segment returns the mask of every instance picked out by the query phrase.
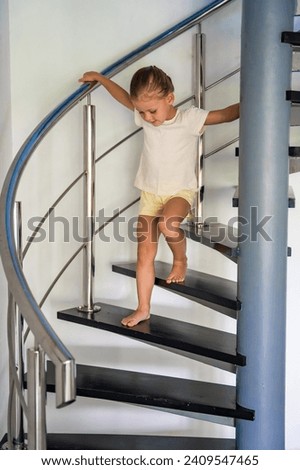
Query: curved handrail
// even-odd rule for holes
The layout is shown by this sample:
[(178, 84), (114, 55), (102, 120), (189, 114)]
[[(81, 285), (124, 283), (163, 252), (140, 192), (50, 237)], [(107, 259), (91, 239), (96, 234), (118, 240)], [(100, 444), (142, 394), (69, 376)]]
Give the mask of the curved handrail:
[[(26, 281), (17, 254), (13, 235), (13, 216), (12, 211), (8, 214), (5, 210), (5, 197), (1, 197), (0, 204), (0, 229), (1, 239), (0, 239), (3, 264), (9, 286), (9, 290), (16, 302), (20, 307), (28, 325), (37, 339), (38, 344), (40, 344), (56, 366), (56, 378), (57, 382), (56, 397), (57, 408), (63, 406), (75, 400), (75, 363), (72, 356), (58, 337), (40, 310), (32, 294)], [(9, 172), (3, 190), (13, 202), (14, 200), (14, 195), (11, 191), (8, 183), (11, 172)], [(3, 233), (7, 233), (7, 238), (3, 238)]]
[[(43, 119), (26, 140), (14, 159), (4, 182), (0, 200), (0, 250), (4, 268), (11, 293), (19, 306), (28, 325), (39, 343), (56, 366), (56, 401), (58, 407), (67, 404), (75, 399), (75, 363), (72, 356), (60, 340), (42, 313), (30, 290), (18, 258), (13, 232), (13, 209), (16, 193), (21, 175), (33, 152), (53, 126), (83, 98), (100, 85), (96, 83), (82, 85)], [(113, 76), (148, 53), (191, 28), (202, 20), (233, 0), (217, 0), (135, 50), (105, 69), (102, 73), (109, 77)]]

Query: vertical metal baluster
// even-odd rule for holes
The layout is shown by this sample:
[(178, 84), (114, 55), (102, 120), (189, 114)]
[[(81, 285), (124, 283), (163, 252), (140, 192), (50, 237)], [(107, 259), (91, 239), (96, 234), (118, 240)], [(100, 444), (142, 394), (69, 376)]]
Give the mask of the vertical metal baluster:
[[(196, 35), (196, 56), (195, 79), (195, 106), (205, 109), (205, 35), (200, 32)], [(205, 221), (204, 216), (204, 176), (205, 162), (203, 149), (204, 147), (204, 135), (199, 139), (198, 148), (198, 156), (196, 169), (199, 192), (197, 193), (194, 217), (194, 223), (200, 227), (204, 225)], [(199, 30), (201, 27), (199, 24)]]
[(27, 350), (27, 358), (28, 370), (27, 374), (28, 390), (28, 450), (42, 450), (46, 449), (46, 410), (45, 359), (44, 351), (40, 348), (36, 347)]
[[(13, 346), (13, 358), (20, 387), (19, 387), (23, 394), (24, 386), (24, 360), (23, 356), (24, 352), (23, 335), (23, 319), (18, 307), (15, 302), (12, 302), (12, 307), (8, 313), (11, 317), (11, 330)], [(20, 450), (24, 449), (24, 418), (20, 398), (15, 383), (15, 379), (12, 377), (10, 381), (12, 388), (10, 392), (11, 396), (9, 413), (10, 427), (10, 444), (14, 450)], [(14, 225), (15, 231), (14, 235), (19, 259), (22, 265), (22, 223), (21, 202), (17, 201), (16, 200), (14, 210)]]
[(94, 305), (93, 291), (95, 270), (94, 241), (95, 225), (95, 106), (90, 103), (90, 95), (87, 96), (87, 105), (84, 106), (84, 169), (85, 173), (84, 184), (84, 231), (85, 247), (83, 253), (83, 305), (78, 307), (79, 310), (89, 314), (100, 310), (100, 306)]

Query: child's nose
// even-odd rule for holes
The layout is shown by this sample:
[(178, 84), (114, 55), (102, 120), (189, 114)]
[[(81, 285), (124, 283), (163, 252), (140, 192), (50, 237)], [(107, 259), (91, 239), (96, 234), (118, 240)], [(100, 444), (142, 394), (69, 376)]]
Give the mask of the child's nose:
[(147, 112), (146, 112), (144, 116), (144, 119), (149, 122), (153, 121), (153, 117), (151, 113)]

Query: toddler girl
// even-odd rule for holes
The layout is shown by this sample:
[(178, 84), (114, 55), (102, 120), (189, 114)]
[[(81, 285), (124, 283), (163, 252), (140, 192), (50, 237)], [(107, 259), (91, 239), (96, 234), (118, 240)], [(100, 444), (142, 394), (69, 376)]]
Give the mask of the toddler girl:
[(184, 282), (187, 267), (186, 246), (185, 236), (180, 226), (190, 211), (197, 190), (196, 167), (198, 138), (203, 133), (205, 125), (216, 124), (233, 121), (239, 117), (239, 103), (219, 110), (207, 111), (192, 106), (187, 111), (174, 108), (174, 86), (169, 76), (155, 65), (138, 69), (132, 77), (129, 93), (111, 80), (96, 72), (86, 72), (79, 81), (84, 82), (99, 81), (115, 99), (134, 112), (135, 123), (144, 130), (144, 143), (138, 171), (135, 180), (135, 186), (141, 190), (141, 194), (137, 234), (138, 243), (136, 280), (137, 284), (138, 306), (134, 313), (122, 319), (122, 324), (128, 327), (133, 327), (142, 321), (150, 318), (150, 302), (155, 278), (154, 261), (157, 251), (159, 235), (163, 234), (173, 254), (173, 265), (170, 273), (166, 279), (166, 283), (175, 283)]

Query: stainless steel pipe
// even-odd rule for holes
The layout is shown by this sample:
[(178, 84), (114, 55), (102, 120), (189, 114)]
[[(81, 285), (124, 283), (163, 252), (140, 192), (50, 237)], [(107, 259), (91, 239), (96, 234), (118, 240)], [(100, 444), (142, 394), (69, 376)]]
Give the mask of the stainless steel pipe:
[[(196, 36), (196, 55), (195, 78), (195, 106), (204, 109), (205, 105), (205, 35), (200, 32)], [(198, 187), (194, 212), (194, 218), (193, 222), (199, 227), (203, 226), (205, 222), (204, 217), (204, 192), (205, 188), (204, 181), (205, 161), (203, 149), (203, 142), (204, 136), (199, 137), (198, 148), (198, 154), (196, 170)]]
[(84, 107), (84, 215), (84, 236), (85, 244), (83, 252), (83, 305), (78, 307), (79, 310), (89, 314), (94, 312), (100, 310), (100, 307), (94, 305), (94, 296), (93, 292), (94, 288), (95, 264), (94, 247), (95, 221), (95, 106), (90, 104), (90, 96), (89, 94), (87, 103)]
[(28, 370), (27, 375), (28, 387), (28, 450), (46, 450), (46, 402), (45, 369), (45, 356), (44, 351), (40, 348), (27, 349), (27, 360)]
[[(24, 420), (23, 411), (20, 398), (19, 393), (23, 394), (24, 388), (24, 360), (23, 356), (24, 352), (23, 335), (23, 318), (16, 303), (13, 301), (11, 304), (12, 307), (8, 310), (8, 315), (11, 315), (11, 330), (9, 333), (12, 337), (13, 350), (9, 353), (14, 357), (11, 357), (12, 367), (15, 367), (15, 374), (13, 374), (10, 368), (10, 389), (9, 412), (8, 416), (9, 424), (9, 447), (15, 450), (20, 450), (24, 449)], [(19, 260), (22, 265), (22, 223), (21, 202), (17, 201), (16, 200), (14, 208), (14, 234)], [(18, 380), (18, 386), (17, 388), (16, 380)]]

